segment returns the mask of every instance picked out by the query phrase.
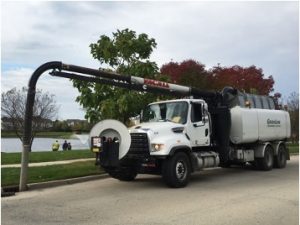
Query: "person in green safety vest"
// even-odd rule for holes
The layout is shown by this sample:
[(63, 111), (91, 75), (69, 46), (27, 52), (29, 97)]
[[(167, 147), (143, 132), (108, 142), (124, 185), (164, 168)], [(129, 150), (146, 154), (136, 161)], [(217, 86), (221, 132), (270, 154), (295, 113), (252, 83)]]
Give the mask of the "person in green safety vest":
[(58, 140), (55, 140), (57, 141), (53, 143), (52, 146), (52, 151), (58, 151), (60, 146), (58, 142)]

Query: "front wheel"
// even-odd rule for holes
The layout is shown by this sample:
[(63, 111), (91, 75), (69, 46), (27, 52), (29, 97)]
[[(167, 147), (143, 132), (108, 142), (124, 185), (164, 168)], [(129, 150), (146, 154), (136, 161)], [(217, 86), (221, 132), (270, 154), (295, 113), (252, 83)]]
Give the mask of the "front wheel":
[(130, 168), (121, 168), (117, 169), (114, 169), (106, 170), (108, 174), (112, 177), (121, 181), (132, 181), (136, 178), (137, 174), (137, 173), (134, 169)]
[(179, 152), (170, 158), (165, 160), (163, 164), (162, 173), (163, 178), (167, 185), (174, 188), (179, 188), (184, 187), (188, 184), (190, 176), (191, 171), (191, 167), (190, 162), (188, 157), (185, 153), (181, 152)]

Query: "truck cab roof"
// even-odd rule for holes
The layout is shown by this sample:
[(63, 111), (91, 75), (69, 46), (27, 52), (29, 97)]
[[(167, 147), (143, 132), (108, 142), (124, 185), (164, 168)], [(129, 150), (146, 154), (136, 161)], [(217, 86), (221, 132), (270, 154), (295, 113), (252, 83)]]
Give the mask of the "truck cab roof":
[(204, 103), (206, 102), (202, 99), (175, 99), (171, 100), (168, 100), (153, 102), (148, 105), (150, 105), (163, 103), (178, 102), (185, 102), (189, 103), (194, 102), (200, 102)]

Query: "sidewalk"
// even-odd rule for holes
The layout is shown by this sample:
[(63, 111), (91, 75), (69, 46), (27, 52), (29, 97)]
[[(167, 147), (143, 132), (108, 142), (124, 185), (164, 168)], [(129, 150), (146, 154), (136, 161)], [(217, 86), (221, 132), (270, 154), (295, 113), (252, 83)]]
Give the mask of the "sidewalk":
[[(95, 161), (95, 158), (87, 158), (83, 159), (79, 159), (69, 160), (57, 161), (45, 162), (33, 163), (29, 163), (29, 167), (36, 167), (43, 166), (54, 165), (67, 164), (76, 162), (91, 161)], [(16, 168), (21, 167), (21, 164), (9, 164), (5, 165), (1, 165), (1, 168)]]

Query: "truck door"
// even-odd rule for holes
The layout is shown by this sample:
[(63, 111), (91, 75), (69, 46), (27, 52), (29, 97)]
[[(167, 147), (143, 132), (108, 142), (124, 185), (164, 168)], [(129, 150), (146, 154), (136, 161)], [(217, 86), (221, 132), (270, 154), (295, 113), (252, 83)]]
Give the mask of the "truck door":
[(190, 123), (187, 130), (190, 138), (191, 143), (193, 147), (202, 146), (208, 146), (209, 144), (210, 134), (209, 136), (210, 130), (208, 114), (208, 113), (204, 108), (204, 104), (201, 102), (194, 102), (191, 104), (191, 108)]

